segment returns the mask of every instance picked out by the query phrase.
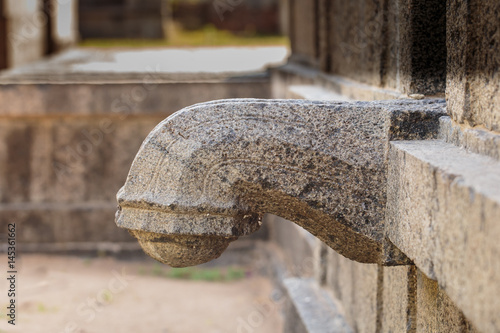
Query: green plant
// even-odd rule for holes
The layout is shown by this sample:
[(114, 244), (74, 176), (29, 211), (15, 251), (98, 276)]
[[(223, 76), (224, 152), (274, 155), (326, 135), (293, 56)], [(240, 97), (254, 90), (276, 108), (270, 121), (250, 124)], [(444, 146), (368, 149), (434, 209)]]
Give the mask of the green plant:
[(38, 312), (42, 312), (42, 313), (47, 311), (47, 310), (44, 304), (42, 303), (38, 303), (37, 308)]
[(114, 47), (137, 48), (146, 47), (183, 47), (206, 46), (244, 46), (289, 45), (288, 37), (272, 35), (260, 35), (252, 33), (236, 34), (229, 31), (221, 30), (216, 29), (214, 26), (208, 25), (201, 29), (192, 31), (184, 30), (174, 25), (169, 29), (168, 38), (164, 39), (89, 39), (81, 41), (79, 46), (86, 47), (111, 48)]
[(225, 268), (205, 268), (190, 267), (186, 268), (171, 268), (166, 272), (165, 277), (169, 278), (180, 279), (203, 281), (225, 281), (223, 282), (239, 280), (245, 278), (246, 274), (244, 269), (240, 268), (233, 267)]
[(157, 276), (161, 276), (164, 275), (163, 269), (161, 265), (157, 263), (156, 262), (152, 269), (152, 274)]

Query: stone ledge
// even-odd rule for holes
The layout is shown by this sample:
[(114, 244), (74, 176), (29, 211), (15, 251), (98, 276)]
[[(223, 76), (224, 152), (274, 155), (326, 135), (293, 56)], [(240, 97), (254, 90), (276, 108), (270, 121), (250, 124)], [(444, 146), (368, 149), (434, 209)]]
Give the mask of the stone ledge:
[(498, 160), (500, 160), (500, 134), (481, 128), (469, 128), (464, 125), (459, 125), (452, 121), (450, 117), (442, 117), (440, 120), (440, 125), (439, 138), (446, 142), (454, 144), (455, 146), (462, 147), (471, 152), (489, 156)]
[(10, 102), (0, 104), (0, 117), (45, 116), (49, 115), (66, 116), (103, 114), (112, 115), (138, 115), (159, 114), (167, 116), (189, 105), (218, 99), (237, 98), (271, 98), (269, 66), (282, 64), (288, 52), (285, 47), (228, 47), (221, 48), (150, 49), (136, 50), (117, 50), (75, 49), (66, 51), (54, 56), (12, 69), (0, 72), (0, 99)]
[(89, 203), (76, 204), (66, 203), (28, 203), (24, 204), (0, 204), (0, 230), (7, 230), (7, 224), (16, 223), (17, 233), (16, 237), (19, 244), (75, 243), (86, 242), (90, 239), (94, 242), (126, 242), (134, 240), (126, 231), (116, 229), (112, 223), (105, 223), (113, 220), (116, 208), (116, 203), (93, 204)]
[(498, 258), (500, 251), (500, 186), (500, 163), (492, 158), (470, 153), (451, 144), (440, 141), (401, 141), (391, 142), (388, 163), (388, 192), (386, 230), (388, 237), (400, 249), (429, 277), (436, 280), (465, 315), (470, 320), (482, 331), (489, 332), (500, 330), (500, 301), (497, 297), (500, 293), (500, 276), (494, 273), (500, 271), (500, 262)]
[(322, 101), (349, 101), (349, 99), (339, 94), (333, 92), (325, 88), (314, 85), (291, 85), (289, 88), (290, 93), (294, 99), (302, 99)]
[(189, 82), (224, 81), (268, 78), (267, 66), (283, 64), (287, 53), (286, 47), (277, 47), (224, 47), (212, 48), (208, 47), (188, 48), (165, 48), (108, 50), (85, 48), (78, 48), (69, 50), (45, 59), (12, 69), (0, 72), (0, 83), (115, 83), (124, 82), (142, 83)]
[(297, 318), (286, 318), (287, 325), (291, 326), (292, 322), (294, 327), (286, 327), (285, 332), (296, 333), (349, 333), (353, 332), (340, 312), (334, 300), (311, 279), (287, 278), (283, 282), (291, 307), (289, 314), (296, 314)]
[[(290, 61), (288, 64), (272, 69), (271, 73), (273, 84), (273, 88), (274, 98), (294, 98), (290, 96), (289, 85), (311, 85), (337, 95), (341, 95), (345, 99), (368, 101), (377, 100), (384, 100), (402, 98), (407, 98), (407, 96), (396, 91), (377, 87), (354, 81), (350, 79), (336, 75), (326, 74), (318, 70), (299, 64)], [(278, 88), (279, 85), (286, 85), (286, 91), (279, 91), (283, 87)]]
[(0, 117), (51, 116), (49, 115), (62, 116), (96, 115), (100, 114), (121, 116), (136, 115), (142, 116), (151, 115), (161, 115), (166, 117), (188, 105), (218, 99), (232, 98), (236, 96), (243, 98), (247, 97), (266, 98), (270, 97), (269, 79), (258, 79), (242, 81), (186, 82), (178, 82), (146, 84), (141, 82), (103, 83), (92, 82), (88, 83), (0, 83), (0, 100), (6, 100), (10, 103), (0, 103)]
[[(21, 253), (39, 253), (62, 254), (94, 254), (98, 255), (104, 253), (116, 256), (125, 255), (132, 255), (145, 257), (142, 250), (137, 242), (133, 241), (127, 242), (78, 242), (32, 243), (20, 243), (18, 248)], [(5, 245), (0, 248), (0, 252), (7, 252), (7, 246)]]

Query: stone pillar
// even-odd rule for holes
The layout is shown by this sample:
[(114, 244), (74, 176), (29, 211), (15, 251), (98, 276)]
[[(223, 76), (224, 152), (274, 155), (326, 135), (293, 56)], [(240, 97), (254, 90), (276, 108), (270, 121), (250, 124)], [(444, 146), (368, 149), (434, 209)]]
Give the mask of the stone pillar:
[(406, 1), (399, 0), (399, 39), (400, 47), (399, 73), (401, 80), (399, 89), (403, 92), (410, 94), (431, 94), (442, 93), (445, 89), (446, 67), (446, 6), (443, 0), (420, 1), (416, 0)]
[(359, 0), (347, 1), (333, 0), (331, 4), (330, 22), (331, 40), (331, 71), (335, 74), (365, 83), (380, 86), (381, 58), (384, 47), (382, 31), (384, 26), (383, 17), (383, 7), (381, 1), (375, 0)]
[(315, 67), (317, 66), (318, 47), (317, 28), (317, 0), (290, 0), (290, 36), (292, 51), (291, 61), (292, 61)]
[(7, 68), (8, 64), (7, 63), (7, 20), (5, 14), (4, 5), (3, 1), (1, 4), (0, 2), (0, 70), (3, 69)]
[(160, 39), (165, 37), (164, 33), (163, 24), (166, 2), (165, 0), (131, 0), (119, 2), (108, 0), (91, 1), (85, 0), (79, 0), (79, 28), (82, 38), (135, 38)]
[(47, 21), (46, 15), (41, 11), (40, 2), (37, 0), (4, 0), (4, 14), (6, 18), (7, 42), (7, 67), (14, 67), (39, 59), (43, 56), (45, 48), (45, 32)]
[(331, 72), (363, 83), (390, 88), (405, 93), (433, 94), (444, 92), (446, 64), (446, 39), (445, 4), (438, 0), (424, 2), (418, 1), (386, 0), (359, 0), (353, 1), (325, 0), (320, 2), (328, 13)]
[(447, 34), (448, 58), (447, 62), (448, 70), (446, 92), (449, 112), (453, 120), (461, 124), (473, 126), (484, 126), (487, 130), (500, 131), (500, 75), (499, 71), (500, 61), (500, 25), (498, 15), (500, 8), (500, 2), (493, 0), (447, 0)]
[(279, 13), (280, 29), (280, 33), (284, 35), (290, 35), (290, 20), (289, 22), (290, 14), (290, 4), (289, 0), (280, 0), (279, 3)]
[(57, 50), (76, 44), (79, 38), (78, 25), (78, 0), (52, 1), (53, 6), (53, 29), (51, 38)]

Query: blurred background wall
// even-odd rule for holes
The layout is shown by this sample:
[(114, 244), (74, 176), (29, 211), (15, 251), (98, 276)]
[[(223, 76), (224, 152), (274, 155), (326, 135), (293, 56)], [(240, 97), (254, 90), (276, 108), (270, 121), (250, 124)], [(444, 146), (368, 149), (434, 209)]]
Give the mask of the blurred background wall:
[(78, 27), (78, 9), (76, 0), (1, 0), (0, 5), (0, 69), (18, 66), (41, 58), (46, 55), (76, 44), (79, 38)]

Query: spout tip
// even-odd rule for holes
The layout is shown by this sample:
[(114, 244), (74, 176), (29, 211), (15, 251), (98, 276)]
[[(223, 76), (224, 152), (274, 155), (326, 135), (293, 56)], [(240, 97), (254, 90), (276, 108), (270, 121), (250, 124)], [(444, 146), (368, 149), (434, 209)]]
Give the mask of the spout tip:
[(210, 261), (219, 257), (228, 246), (230, 242), (236, 240), (238, 237), (204, 236), (182, 235), (170, 235), (147, 232), (134, 230), (130, 230), (130, 233), (137, 238), (142, 248), (148, 255), (157, 260), (172, 267), (186, 267), (198, 265)]

